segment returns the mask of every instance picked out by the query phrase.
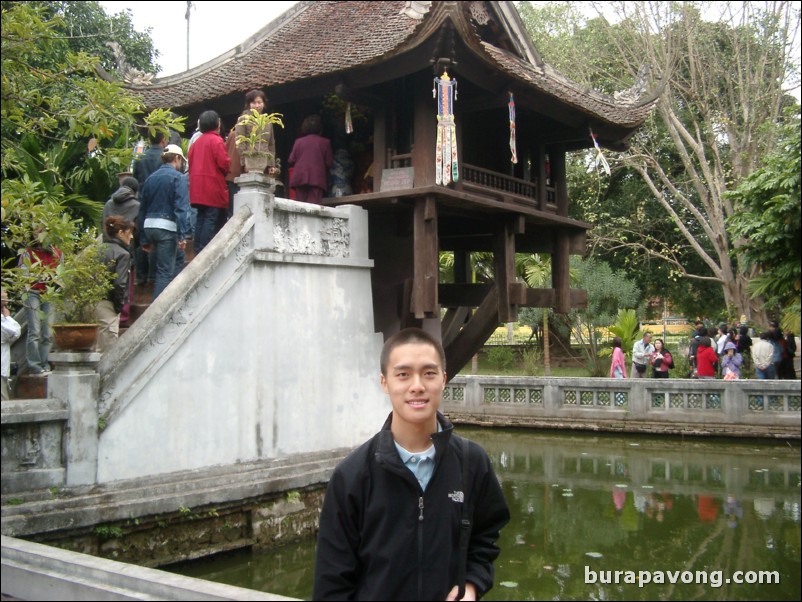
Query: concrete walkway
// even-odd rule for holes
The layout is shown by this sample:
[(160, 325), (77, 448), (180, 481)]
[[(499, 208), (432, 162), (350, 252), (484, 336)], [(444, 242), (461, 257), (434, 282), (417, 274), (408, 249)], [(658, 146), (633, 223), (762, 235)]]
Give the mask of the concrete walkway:
[(193, 578), (73, 552), (5, 536), (2, 536), (2, 580), (3, 600), (121, 600), (295, 600), (287, 597)]

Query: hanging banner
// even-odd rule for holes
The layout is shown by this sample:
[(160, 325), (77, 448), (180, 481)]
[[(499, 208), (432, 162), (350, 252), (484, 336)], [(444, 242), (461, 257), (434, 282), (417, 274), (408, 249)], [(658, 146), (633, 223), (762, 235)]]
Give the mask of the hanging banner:
[(602, 150), (592, 129), (593, 128), (589, 128), (590, 134), (596, 151), (596, 155), (594, 160), (587, 170), (589, 174), (595, 167), (598, 170), (600, 166), (609, 177), (612, 174), (608, 163), (602, 152)]
[(345, 116), (345, 133), (349, 134), (353, 133), (353, 125), (351, 111), (351, 104), (349, 101), (347, 104)]
[(451, 181), (457, 182), (459, 178), (456, 132), (453, 111), (453, 104), (456, 99), (457, 81), (449, 77), (445, 70), (443, 76), (434, 80), (433, 96), (437, 99), (438, 106), (436, 144), (436, 170), (435, 184), (447, 186)]
[(512, 91), (509, 94), (509, 101), (508, 105), (509, 111), (510, 135), (510, 141), (509, 141), (511, 153), (511, 164), (518, 164), (516, 142), (516, 121), (514, 97)]

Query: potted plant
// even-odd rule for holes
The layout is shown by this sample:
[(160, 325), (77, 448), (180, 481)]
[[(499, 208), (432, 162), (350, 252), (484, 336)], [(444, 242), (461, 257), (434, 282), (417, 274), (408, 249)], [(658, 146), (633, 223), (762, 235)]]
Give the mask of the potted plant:
[[(24, 300), (35, 283), (43, 283), (44, 289), (40, 294), (42, 302), (51, 304), (56, 315), (56, 322), (62, 324), (90, 324), (79, 329), (90, 332), (91, 341), (78, 344), (78, 349), (91, 349), (98, 328), (93, 317), (94, 307), (105, 298), (112, 285), (113, 276), (101, 259), (101, 246), (93, 229), (87, 229), (70, 216), (64, 204), (58, 199), (44, 193), (41, 184), (25, 179), (4, 181), (3, 200), (3, 245), (4, 251), (2, 277), (3, 285), (15, 299)], [(42, 265), (27, 249), (58, 249), (61, 259), (56, 266)], [(58, 333), (64, 328), (54, 326), (54, 333), (58, 347), (65, 349), (69, 342)]]
[(282, 113), (262, 113), (253, 108), (249, 113), (243, 113), (238, 120), (236, 130), (237, 136), (235, 141), (248, 172), (262, 173), (269, 165), (273, 165), (275, 161), (275, 155), (270, 149), (275, 147), (272, 138), (273, 125), (277, 125), (283, 128)]
[(43, 300), (53, 303), (56, 316), (53, 328), (56, 345), (63, 350), (91, 350), (95, 344), (98, 326), (94, 316), (94, 311), (97, 304), (106, 298), (113, 285), (114, 276), (103, 262), (101, 245), (93, 231), (87, 231), (70, 247), (63, 250), (63, 258), (53, 272), (51, 285), (43, 296)]

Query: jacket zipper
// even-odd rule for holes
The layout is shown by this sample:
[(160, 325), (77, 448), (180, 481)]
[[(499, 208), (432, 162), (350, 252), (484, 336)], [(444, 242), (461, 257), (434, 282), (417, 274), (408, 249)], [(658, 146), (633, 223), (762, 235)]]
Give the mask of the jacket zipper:
[(423, 545), (424, 541), (423, 530), (423, 522), (424, 518), (423, 514), (424, 504), (424, 497), (420, 495), (418, 503), (419, 512), (418, 523), (418, 599), (423, 600)]

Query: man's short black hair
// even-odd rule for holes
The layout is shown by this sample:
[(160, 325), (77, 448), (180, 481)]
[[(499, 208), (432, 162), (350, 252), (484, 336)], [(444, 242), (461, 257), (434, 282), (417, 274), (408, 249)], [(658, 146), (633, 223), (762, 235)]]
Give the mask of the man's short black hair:
[(200, 116), (198, 122), (200, 131), (204, 133), (216, 130), (220, 122), (220, 117), (214, 110), (209, 110), (203, 112)]
[(406, 344), (414, 343), (431, 345), (437, 352), (441, 362), (444, 373), (446, 361), (444, 349), (440, 340), (422, 329), (416, 328), (406, 328), (389, 337), (384, 344), (381, 355), (381, 373), (386, 376), (390, 356), (393, 350), (397, 347)]

